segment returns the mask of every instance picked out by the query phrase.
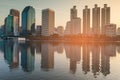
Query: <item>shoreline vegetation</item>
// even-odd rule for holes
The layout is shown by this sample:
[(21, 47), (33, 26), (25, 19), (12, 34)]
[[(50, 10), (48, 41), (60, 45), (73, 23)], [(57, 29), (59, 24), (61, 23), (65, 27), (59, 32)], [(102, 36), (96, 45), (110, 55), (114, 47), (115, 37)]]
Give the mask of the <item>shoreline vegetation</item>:
[(51, 35), (53, 36), (27, 36), (25, 37), (26, 39), (34, 41), (34, 40), (38, 41), (36, 40), (40, 41), (38, 40), (43, 41), (54, 41), (57, 42), (55, 41), (60, 42), (58, 41), (63, 42), (120, 42), (120, 36), (111, 37), (105, 36), (85, 36), (73, 35), (61, 36), (55, 35)]
[(5, 39), (8, 40), (6, 39), (17, 38), (25, 38), (26, 40), (35, 41), (45, 41), (60, 42), (75, 42), (73, 43), (78, 42), (120, 42), (120, 36), (108, 37), (109, 36), (97, 35), (90, 36), (76, 35), (69, 35), (61, 36), (57, 35), (47, 36), (43, 36), (37, 35), (38, 36), (33, 35), (35, 36), (31, 35), (27, 36), (29, 35), (25, 36), (12, 36), (6, 37), (8, 36), (1, 37), (1, 39)]

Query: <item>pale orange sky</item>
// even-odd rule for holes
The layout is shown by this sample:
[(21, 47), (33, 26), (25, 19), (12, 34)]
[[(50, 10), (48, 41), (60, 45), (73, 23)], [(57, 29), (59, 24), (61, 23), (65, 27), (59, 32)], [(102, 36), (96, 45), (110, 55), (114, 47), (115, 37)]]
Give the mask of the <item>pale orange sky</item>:
[[(113, 23), (117, 24), (118, 28), (120, 25), (120, 8), (119, 10), (120, 6), (120, 0), (1, 0), (0, 3), (0, 13), (1, 11), (0, 18), (0, 25), (2, 25), (4, 21), (4, 18), (9, 14), (9, 10), (12, 8), (14, 8), (20, 10), (21, 13), (22, 11), (25, 7), (26, 6), (30, 5), (34, 7), (36, 10), (36, 25), (41, 25), (41, 10), (46, 8), (50, 8), (54, 10), (56, 15), (56, 17), (55, 26), (59, 26), (61, 25), (65, 27), (66, 26), (66, 22), (70, 19), (70, 7), (71, 9), (73, 5), (76, 5), (78, 10), (78, 18), (79, 16), (82, 20), (82, 10), (83, 10), (85, 5), (87, 5), (92, 9), (94, 6), (94, 4), (99, 4), (97, 5), (101, 7), (102, 9), (104, 3), (105, 4), (109, 4), (107, 5), (111, 7), (111, 23)], [(15, 4), (18, 3), (20, 4)]]

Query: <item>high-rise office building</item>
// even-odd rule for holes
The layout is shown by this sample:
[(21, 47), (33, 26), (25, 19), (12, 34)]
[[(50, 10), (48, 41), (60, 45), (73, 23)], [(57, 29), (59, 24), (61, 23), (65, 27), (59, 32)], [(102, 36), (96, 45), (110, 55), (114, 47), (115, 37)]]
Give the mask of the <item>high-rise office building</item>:
[(94, 34), (100, 34), (100, 7), (96, 6), (98, 5), (96, 3), (95, 6), (92, 10), (92, 25)]
[(20, 17), (20, 12), (19, 11), (15, 9), (11, 9), (10, 12), (10, 16), (11, 14), (14, 18), (13, 23), (14, 23), (13, 28), (14, 36), (18, 36), (19, 34), (19, 22), (20, 18), (19, 15)]
[(76, 6), (73, 6), (73, 8), (71, 8), (70, 13), (71, 15), (70, 16), (71, 20), (74, 19), (78, 18), (77, 17), (77, 11)]
[(54, 31), (55, 21), (55, 12), (53, 10), (49, 9), (45, 9), (43, 10), (42, 11), (42, 35), (44, 36), (48, 36), (53, 35)]
[(27, 6), (27, 8), (26, 6), (22, 12), (22, 35), (30, 34), (34, 33), (35, 29), (35, 9), (31, 6)]
[(101, 17), (101, 34), (103, 34), (104, 36), (105, 32), (105, 25), (110, 24), (110, 7), (107, 7), (107, 4), (104, 4), (104, 8), (102, 8)]
[(90, 26), (90, 10), (87, 5), (86, 7), (85, 5), (85, 9), (83, 9), (83, 34), (89, 34)]

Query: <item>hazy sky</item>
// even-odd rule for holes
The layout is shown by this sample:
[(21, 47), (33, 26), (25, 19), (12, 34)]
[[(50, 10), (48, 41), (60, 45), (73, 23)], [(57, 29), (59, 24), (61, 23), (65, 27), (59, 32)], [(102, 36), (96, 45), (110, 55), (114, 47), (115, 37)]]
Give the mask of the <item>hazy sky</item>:
[(0, 25), (2, 25), (4, 21), (4, 18), (9, 14), (9, 10), (12, 8), (20, 10), (21, 13), (22, 11), (25, 7), (25, 6), (29, 6), (30, 5), (34, 7), (36, 11), (36, 25), (40, 25), (41, 23), (41, 10), (46, 8), (50, 8), (54, 10), (55, 12), (56, 19), (55, 24), (55, 26), (65, 26), (67, 21), (70, 19), (70, 8), (72, 8), (74, 4), (75, 6), (76, 4), (78, 11), (78, 18), (79, 16), (82, 20), (82, 10), (83, 10), (85, 5), (87, 5), (91, 8), (95, 7), (94, 6), (94, 4), (98, 4), (98, 6), (103, 7), (103, 4), (109, 4), (107, 5), (111, 7), (111, 23), (113, 23), (117, 24), (118, 28), (120, 25), (120, 0), (0, 0)]

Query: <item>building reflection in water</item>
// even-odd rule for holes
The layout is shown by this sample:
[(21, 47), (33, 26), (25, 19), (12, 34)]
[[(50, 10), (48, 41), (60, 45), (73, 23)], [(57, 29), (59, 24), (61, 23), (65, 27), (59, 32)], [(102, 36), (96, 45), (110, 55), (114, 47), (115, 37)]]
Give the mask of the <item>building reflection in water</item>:
[(90, 46), (86, 44), (83, 44), (82, 49), (83, 54), (82, 55), (82, 69), (84, 72), (84, 74), (88, 74), (86, 73), (89, 72), (90, 70), (90, 47), (89, 49)]
[(60, 54), (64, 53), (63, 52), (64, 43), (63, 45), (63, 43), (54, 43), (54, 52), (56, 52)]
[[(110, 57), (115, 57), (116, 55), (116, 45), (114, 44), (94, 44), (96, 43), (88, 44), (84, 43), (80, 44), (75, 44), (57, 43), (38, 43), (30, 42), (22, 43), (18, 43), (18, 40), (5, 40), (1, 42), (0, 43), (0, 51), (3, 51), (4, 53), (4, 58), (5, 60), (8, 64), (10, 68), (10, 69), (14, 69), (19, 67), (19, 58), (21, 57), (21, 63), (22, 70), (26, 72), (30, 72), (34, 71), (35, 61), (35, 48), (36, 50), (36, 54), (41, 53), (41, 69), (45, 71), (50, 71), (48, 70), (54, 69), (54, 52), (61, 53), (63, 53), (65, 48), (65, 52), (66, 56), (69, 60), (69, 68), (71, 73), (74, 74), (76, 73), (77, 69), (77, 64), (79, 64), (81, 62), (82, 67), (81, 67), (84, 74), (86, 74), (89, 72), (93, 73), (93, 74), (95, 78), (101, 73), (105, 76), (108, 76), (106, 75), (110, 74)], [(120, 54), (120, 47), (118, 44), (117, 46), (117, 52), (119, 52)], [(20, 56), (19, 57), (19, 53), (21, 53), (21, 56)]]
[(22, 69), (26, 72), (32, 72), (34, 70), (35, 56), (35, 51), (34, 47), (33, 47), (28, 43), (19, 44), (21, 45), (20, 49), (21, 47), (21, 63)]
[(118, 53), (120, 54), (120, 46), (118, 44), (116, 48)]
[(92, 71), (94, 75), (95, 78), (97, 74), (98, 75), (99, 75), (100, 67), (100, 46), (95, 44), (95, 45), (92, 46)]
[(48, 71), (54, 68), (54, 50), (53, 45), (52, 45), (48, 43), (42, 43), (41, 46), (41, 66), (42, 70)]
[(14, 43), (13, 40), (8, 40), (10, 41), (6, 40), (4, 42), (4, 57), (7, 62), (9, 65), (10, 69), (13, 69), (18, 67), (19, 65), (19, 47), (18, 40), (14, 40)]
[(74, 74), (76, 73), (77, 66), (77, 62), (80, 62), (81, 56), (81, 46), (77, 45), (67, 45), (69, 44), (65, 45), (66, 57), (70, 59), (70, 72)]
[(110, 57), (112, 57), (116, 56), (116, 46), (114, 45), (103, 45), (105, 46), (101, 46), (101, 71), (105, 77), (106, 76), (109, 74), (110, 74)]
[[(103, 73), (103, 75), (105, 75), (105, 76), (110, 73), (110, 63), (109, 63), (110, 62), (110, 56), (108, 52), (110, 52), (108, 51), (107, 46), (101, 46), (101, 71)], [(108, 51), (108, 52), (107, 52)]]

